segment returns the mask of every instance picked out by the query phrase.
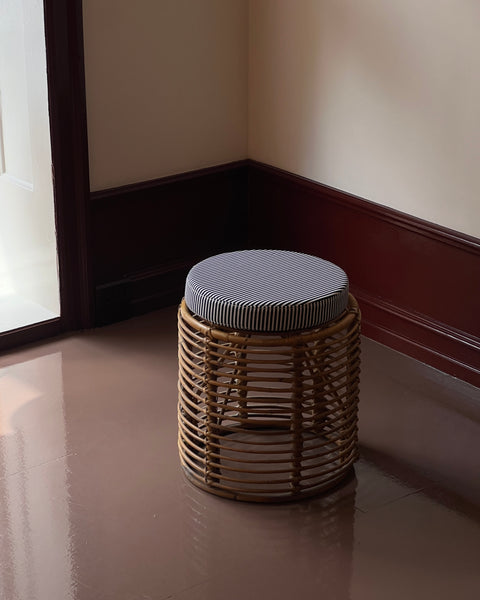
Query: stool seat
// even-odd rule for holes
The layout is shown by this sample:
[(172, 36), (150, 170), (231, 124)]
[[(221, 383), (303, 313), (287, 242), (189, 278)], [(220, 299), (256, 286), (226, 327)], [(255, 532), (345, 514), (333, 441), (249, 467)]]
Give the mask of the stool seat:
[(194, 266), (188, 274), (185, 290), (185, 302), (191, 312), (217, 326), (246, 331), (273, 333), (308, 329), (328, 323), (340, 316), (347, 309), (349, 294), (348, 277), (340, 267), (320, 258), (296, 252), (280, 250), (246, 250), (226, 253), (210, 257)]

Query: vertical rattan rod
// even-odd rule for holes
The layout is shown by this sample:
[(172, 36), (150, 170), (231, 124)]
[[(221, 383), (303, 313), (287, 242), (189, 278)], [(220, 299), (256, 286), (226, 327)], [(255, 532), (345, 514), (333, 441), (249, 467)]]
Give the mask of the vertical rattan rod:
[(301, 471), (302, 465), (303, 441), (303, 428), (302, 424), (303, 416), (303, 390), (302, 379), (304, 366), (303, 362), (304, 358), (304, 354), (301, 350), (301, 345), (296, 345), (292, 347), (293, 371), (292, 402), (292, 423), (293, 447), (292, 474), (291, 479), (293, 496), (300, 492)]
[(212, 453), (216, 450), (212, 445), (217, 430), (215, 427), (218, 423), (217, 409), (215, 406), (217, 392), (215, 383), (216, 377), (214, 373), (215, 369), (212, 363), (211, 344), (213, 340), (210, 328), (204, 338), (205, 352), (205, 369), (204, 373), (205, 381), (205, 389), (206, 397), (205, 401), (206, 407), (206, 426), (205, 449), (205, 465), (204, 480), (207, 485), (212, 485), (212, 473), (219, 473), (219, 469), (218, 465), (219, 459), (212, 459)]
[[(239, 386), (238, 393), (239, 399), (238, 403), (239, 411), (239, 416), (248, 419), (247, 402), (248, 390), (246, 389), (248, 386), (248, 373), (245, 348), (246, 350), (246, 344), (239, 346), (236, 352), (237, 366), (235, 373), (236, 375), (242, 374), (245, 378), (244, 382), (237, 378), (236, 381)], [(241, 363), (245, 363), (243, 367)], [(242, 362), (239, 364), (239, 360)]]
[(307, 371), (310, 372), (315, 391), (312, 409), (312, 420), (315, 433), (319, 434), (322, 430), (322, 425), (324, 418), (324, 409), (325, 405), (324, 400), (324, 381), (322, 376), (323, 360), (323, 356), (324, 344), (315, 344), (309, 349), (307, 344), (305, 344), (305, 362)]
[(347, 393), (349, 396), (354, 398), (356, 419), (355, 417), (354, 447), (355, 451), (354, 457), (355, 461), (359, 456), (358, 441), (358, 413), (359, 391), (360, 369), (360, 354), (361, 350), (360, 345), (361, 320), (359, 314), (359, 310), (358, 307), (354, 310), (358, 316), (358, 317), (351, 327), (355, 330), (355, 334), (350, 340), (348, 352), (348, 369), (352, 375), (348, 378)]

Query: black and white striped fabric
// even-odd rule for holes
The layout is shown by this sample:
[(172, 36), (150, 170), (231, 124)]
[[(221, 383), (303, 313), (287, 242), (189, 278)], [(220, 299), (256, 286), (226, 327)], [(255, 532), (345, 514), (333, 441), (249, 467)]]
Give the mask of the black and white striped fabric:
[(338, 266), (317, 257), (300, 253), (280, 250), (249, 250), (226, 253), (210, 257), (194, 266), (186, 278), (185, 301), (190, 311), (213, 324), (239, 330), (262, 332), (280, 332), (307, 329), (324, 324), (339, 316), (347, 308), (349, 288), (347, 274)]

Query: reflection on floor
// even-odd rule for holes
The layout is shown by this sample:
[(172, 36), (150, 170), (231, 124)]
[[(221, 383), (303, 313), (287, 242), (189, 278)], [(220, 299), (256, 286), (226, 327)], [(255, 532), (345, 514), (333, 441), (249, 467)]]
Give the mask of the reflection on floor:
[(356, 476), (328, 495), (292, 504), (260, 506), (224, 500), (199, 491), (186, 482), (180, 472), (176, 444), (176, 310), (167, 309), (137, 319), (47, 343), (0, 357), (0, 600), (130, 600), (303, 599), (350, 600), (475, 599), (480, 597), (480, 391), (364, 338), (360, 424), (362, 457), (356, 466)]

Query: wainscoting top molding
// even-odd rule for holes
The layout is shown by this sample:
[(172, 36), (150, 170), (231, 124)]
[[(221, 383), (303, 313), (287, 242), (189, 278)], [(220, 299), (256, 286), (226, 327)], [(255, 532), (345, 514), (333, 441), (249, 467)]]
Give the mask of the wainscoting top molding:
[(246, 159), (237, 161), (176, 174), (154, 179), (91, 192), (90, 197), (92, 201), (100, 200), (121, 195), (135, 193), (147, 190), (156, 189), (161, 187), (204, 177), (213, 176), (221, 173), (230, 172), (239, 169), (244, 169), (248, 164), (249, 160)]
[(288, 181), (297, 186), (301, 186), (316, 193), (321, 189), (323, 197), (327, 196), (332, 201), (362, 213), (366, 213), (384, 221), (392, 223), (399, 227), (420, 232), (424, 235), (459, 247), (464, 251), (469, 251), (480, 256), (480, 239), (474, 237), (419, 218), (365, 199), (304, 177), (257, 161), (247, 160), (248, 164), (252, 167)]

